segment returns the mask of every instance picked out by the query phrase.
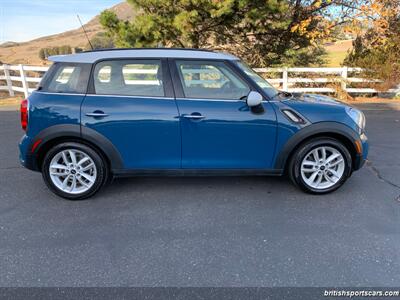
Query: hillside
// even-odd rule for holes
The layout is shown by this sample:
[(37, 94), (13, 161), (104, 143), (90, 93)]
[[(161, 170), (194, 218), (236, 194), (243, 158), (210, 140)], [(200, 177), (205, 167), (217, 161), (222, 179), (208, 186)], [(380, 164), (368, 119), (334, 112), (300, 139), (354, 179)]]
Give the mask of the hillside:
[[(39, 65), (44, 63), (38, 58), (39, 49), (44, 48), (67, 45), (74, 47), (84, 48), (87, 44), (87, 40), (82, 29), (77, 26), (77, 29), (72, 30), (61, 33), (43, 37), (27, 42), (21, 43), (7, 42), (0, 45), (0, 62), (12, 64), (22, 63), (23, 64)], [(349, 49), (352, 47), (351, 40), (346, 40), (344, 41), (339, 41), (325, 46), (327, 53), (327, 66), (340, 66)], [(124, 2), (109, 8), (117, 14), (120, 19), (127, 20), (134, 18), (135, 14), (130, 5)], [(85, 28), (90, 38), (103, 30), (99, 22), (99, 16), (96, 16), (85, 25)], [(77, 19), (77, 25), (79, 24)]]
[[(13, 64), (18, 63), (39, 65), (44, 63), (38, 58), (38, 53), (41, 48), (52, 47), (66, 45), (73, 47), (85, 47), (87, 44), (87, 40), (81, 28), (77, 26), (77, 29), (72, 30), (61, 33), (43, 37), (27, 42), (17, 44), (13, 46), (13, 42), (8, 42), (4, 44), (0, 45), (0, 62), (3, 62)], [(133, 18), (134, 14), (132, 8), (125, 1), (110, 8), (113, 11), (117, 14), (119, 18), (126, 20)], [(90, 38), (102, 30), (102, 28), (99, 22), (99, 16), (97, 16), (84, 25), (89, 37)], [(78, 20), (77, 21), (77, 25), (79, 25)]]

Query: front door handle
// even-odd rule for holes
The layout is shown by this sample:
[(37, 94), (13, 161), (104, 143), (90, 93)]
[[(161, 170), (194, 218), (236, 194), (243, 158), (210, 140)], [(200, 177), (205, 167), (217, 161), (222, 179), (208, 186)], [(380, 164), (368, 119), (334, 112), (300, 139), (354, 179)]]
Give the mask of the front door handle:
[(198, 119), (203, 119), (206, 117), (200, 114), (185, 114), (181, 116), (188, 119), (195, 119), (200, 120)]
[(106, 117), (109, 115), (101, 111), (95, 111), (91, 113), (86, 113), (85, 115), (89, 117), (99, 118), (102, 117)]

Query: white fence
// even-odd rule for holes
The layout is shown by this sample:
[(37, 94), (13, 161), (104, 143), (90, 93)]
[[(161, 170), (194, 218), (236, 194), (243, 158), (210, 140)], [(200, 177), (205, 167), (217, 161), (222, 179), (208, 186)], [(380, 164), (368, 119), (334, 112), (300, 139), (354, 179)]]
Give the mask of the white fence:
[[(36, 89), (36, 85), (40, 82), (42, 76), (48, 69), (48, 67), (42, 66), (37, 66), (15, 65), (5, 65), (0, 66), (0, 91), (4, 90), (8, 91), (10, 96), (14, 96), (14, 92), (20, 92), (24, 93), (25, 97), (28, 97), (31, 92)], [(6, 85), (1, 85), (3, 81)]]
[[(358, 93), (362, 94), (379, 93), (376, 89), (369, 87), (364, 86), (367, 85), (371, 85), (380, 81), (378, 80), (361, 78), (359, 77), (351, 77), (348, 75), (352, 74), (353, 76), (358, 75), (364, 71), (360, 68), (342, 67), (318, 68), (309, 68), (306, 67), (302, 68), (254, 68), (255, 71), (262, 74), (280, 73), (281, 75), (276, 78), (268, 78), (268, 76), (264, 76), (269, 82), (275, 86), (279, 86), (283, 91), (294, 92), (306, 92), (329, 93), (335, 92), (334, 87), (326, 87), (330, 84), (340, 84), (340, 88), (348, 93)], [(365, 85), (362, 87), (351, 87), (353, 83)], [(325, 77), (316, 76), (321, 74)], [(305, 77), (301, 76), (304, 74), (308, 75)], [(393, 89), (387, 92), (394, 92)]]
[[(358, 76), (363, 70), (359, 68), (355, 68), (341, 67), (339, 68), (254, 68), (258, 72), (272, 84), (282, 90), (290, 92), (302, 92), (331, 93), (336, 91), (331, 84), (340, 85), (341, 89), (351, 93), (367, 94), (379, 92), (370, 86), (378, 80), (365, 79), (353, 76)], [(12, 65), (5, 65), (0, 65), (0, 90), (8, 91), (10, 96), (14, 96), (14, 92), (23, 92), (26, 98), (32, 91), (36, 89), (36, 85), (40, 82), (41, 78), (48, 67), (44, 66)], [(398, 93), (400, 89), (387, 91), (393, 93)]]

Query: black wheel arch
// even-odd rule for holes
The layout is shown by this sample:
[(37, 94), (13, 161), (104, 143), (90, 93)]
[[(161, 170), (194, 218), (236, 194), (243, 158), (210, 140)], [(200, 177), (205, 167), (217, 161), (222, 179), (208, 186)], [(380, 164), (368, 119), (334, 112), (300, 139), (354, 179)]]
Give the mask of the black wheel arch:
[(343, 124), (335, 122), (320, 122), (309, 125), (303, 128), (296, 133), (288, 140), (279, 153), (275, 162), (275, 169), (279, 169), (286, 170), (287, 165), (293, 154), (298, 148), (303, 143), (314, 138), (321, 137), (326, 137), (333, 138), (343, 143), (344, 145), (349, 151), (352, 157), (353, 164), (353, 169), (357, 169), (357, 166), (360, 154), (357, 153), (357, 147), (356, 142), (361, 143), (359, 135), (351, 128)]
[(33, 146), (36, 141), (41, 140), (40, 144), (34, 149), (34, 161), (35, 169), (40, 170), (45, 154), (50, 148), (59, 143), (70, 141), (80, 142), (89, 146), (90, 146), (99, 152), (105, 159), (111, 171), (115, 169), (123, 169), (123, 162), (120, 154), (113, 144), (105, 137), (96, 131), (86, 127), (74, 124), (63, 124), (61, 125), (55, 125), (42, 130), (34, 139), (32, 144)]

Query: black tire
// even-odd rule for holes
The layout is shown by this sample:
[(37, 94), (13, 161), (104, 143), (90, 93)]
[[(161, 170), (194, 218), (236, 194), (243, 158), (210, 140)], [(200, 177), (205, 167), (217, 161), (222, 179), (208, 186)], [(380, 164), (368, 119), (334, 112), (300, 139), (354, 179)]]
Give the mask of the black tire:
[[(293, 183), (304, 191), (308, 193), (315, 194), (324, 194), (329, 193), (334, 191), (344, 184), (344, 183), (350, 176), (352, 172), (352, 159), (351, 155), (345, 145), (339, 141), (335, 139), (331, 138), (325, 138), (322, 137), (318, 138), (312, 139), (300, 145), (293, 154), (290, 159), (288, 166), (288, 174), (290, 178)], [(324, 189), (316, 189), (308, 185), (303, 179), (301, 175), (301, 164), (306, 155), (312, 150), (322, 146), (326, 146), (331, 147), (335, 149), (340, 152), (344, 160), (344, 170), (343, 174), (339, 180), (332, 186)]]
[[(84, 144), (77, 142), (64, 142), (53, 147), (47, 152), (44, 158), (42, 166), (42, 175), (45, 182), (49, 189), (54, 193), (59, 196), (69, 200), (81, 200), (86, 199), (92, 196), (100, 190), (103, 185), (107, 182), (109, 177), (109, 173), (107, 165), (104, 159), (101, 154), (97, 153), (94, 149)], [(94, 163), (96, 167), (97, 175), (95, 180), (92, 186), (88, 190), (81, 193), (73, 194), (65, 192), (56, 186), (51, 179), (49, 167), (52, 160), (55, 156), (63, 150), (77, 150), (82, 152), (90, 157)]]

